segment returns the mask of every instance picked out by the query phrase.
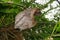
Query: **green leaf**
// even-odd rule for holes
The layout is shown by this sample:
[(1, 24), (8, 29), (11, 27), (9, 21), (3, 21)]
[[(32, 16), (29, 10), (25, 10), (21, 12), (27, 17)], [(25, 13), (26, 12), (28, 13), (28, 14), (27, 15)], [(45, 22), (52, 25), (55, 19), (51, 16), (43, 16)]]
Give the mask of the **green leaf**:
[(60, 33), (60, 21), (58, 21), (58, 23), (56, 31), (59, 31)]

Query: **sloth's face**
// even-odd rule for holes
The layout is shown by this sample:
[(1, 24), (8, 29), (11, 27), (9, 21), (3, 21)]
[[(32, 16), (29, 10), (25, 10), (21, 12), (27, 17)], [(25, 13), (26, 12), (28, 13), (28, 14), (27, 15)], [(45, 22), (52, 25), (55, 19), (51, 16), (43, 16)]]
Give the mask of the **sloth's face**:
[(36, 8), (28, 8), (30, 9), (26, 9), (28, 10), (26, 11), (28, 15), (33, 16), (40, 16), (41, 12), (40, 9)]
[(32, 17), (36, 16), (40, 16), (41, 12), (38, 8), (32, 8), (30, 12), (30, 16)]
[(38, 9), (34, 9), (33, 12), (33, 16), (40, 16), (41, 15), (41, 11)]
[(34, 16), (40, 16), (41, 12), (40, 10), (36, 10), (34, 14)]

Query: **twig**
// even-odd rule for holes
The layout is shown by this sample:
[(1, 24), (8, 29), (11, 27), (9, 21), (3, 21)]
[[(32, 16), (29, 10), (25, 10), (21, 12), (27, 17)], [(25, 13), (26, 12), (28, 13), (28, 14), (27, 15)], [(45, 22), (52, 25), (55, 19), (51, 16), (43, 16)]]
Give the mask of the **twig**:
[[(8, 30), (7, 31), (16, 37), (17, 37), (15, 34)], [(10, 36), (11, 36), (11, 35), (10, 34)]]
[(5, 40), (6, 38), (5, 37), (5, 33), (3, 31), (2, 35), (3, 33), (2, 37), (3, 35), (2, 39)]
[(15, 38), (15, 37), (8, 33), (7, 35), (13, 38)]
[(60, 7), (60, 6), (58, 6), (57, 7), (53, 8), (50, 9), (43, 13), (44, 14), (45, 14), (50, 11), (50, 10), (55, 9), (58, 7), (59, 7)]
[(6, 40), (8, 40), (8, 36), (6, 31), (5, 33), (5, 36)]
[(26, 8), (25, 6), (17, 3), (9, 2), (0, 2), (0, 4), (4, 4), (2, 3), (6, 4), (10, 4), (15, 5)]

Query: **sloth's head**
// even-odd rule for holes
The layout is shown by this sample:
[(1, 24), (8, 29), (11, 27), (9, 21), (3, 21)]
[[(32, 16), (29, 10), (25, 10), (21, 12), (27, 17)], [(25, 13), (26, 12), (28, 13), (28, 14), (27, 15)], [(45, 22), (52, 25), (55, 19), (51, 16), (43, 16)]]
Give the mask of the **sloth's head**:
[(34, 16), (40, 16), (41, 13), (40, 9), (36, 8), (26, 8), (28, 9), (24, 10), (27, 15)]
[(36, 8), (31, 8), (31, 14), (29, 14), (33, 17), (34, 16), (40, 16), (41, 12), (40, 9)]

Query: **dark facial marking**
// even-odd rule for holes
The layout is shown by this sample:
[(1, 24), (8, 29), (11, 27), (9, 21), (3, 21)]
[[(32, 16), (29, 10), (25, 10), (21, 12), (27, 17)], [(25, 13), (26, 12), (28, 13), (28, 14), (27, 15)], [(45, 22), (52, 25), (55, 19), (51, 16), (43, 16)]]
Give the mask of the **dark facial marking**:
[(39, 16), (41, 13), (41, 11), (37, 10), (34, 14), (35, 16)]

